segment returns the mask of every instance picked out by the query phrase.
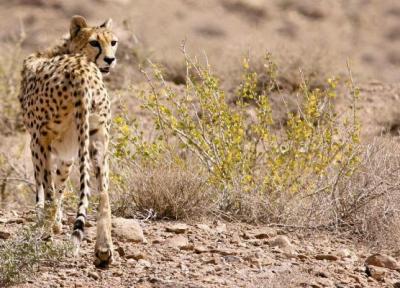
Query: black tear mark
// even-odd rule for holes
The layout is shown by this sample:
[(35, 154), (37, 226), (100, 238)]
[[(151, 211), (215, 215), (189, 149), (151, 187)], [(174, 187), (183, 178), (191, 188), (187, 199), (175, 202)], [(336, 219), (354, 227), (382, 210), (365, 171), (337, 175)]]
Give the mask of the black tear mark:
[[(101, 45), (98, 46), (99, 51), (95, 58), (95, 63), (97, 63), (97, 60), (100, 55), (101, 55), (102, 51)], [(99, 43), (100, 45), (100, 42)]]

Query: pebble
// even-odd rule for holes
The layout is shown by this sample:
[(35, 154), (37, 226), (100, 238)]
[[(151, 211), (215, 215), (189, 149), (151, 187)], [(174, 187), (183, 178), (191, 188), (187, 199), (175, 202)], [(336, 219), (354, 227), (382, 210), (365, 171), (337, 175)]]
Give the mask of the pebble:
[(258, 229), (254, 231), (253, 230), (254, 237), (258, 239), (266, 239), (271, 238), (277, 235), (277, 231), (274, 229), (269, 227), (266, 227)]
[(215, 231), (220, 234), (225, 233), (227, 231), (227, 227), (226, 224), (218, 221), (217, 224), (216, 228), (215, 226)]
[(139, 259), (138, 264), (147, 268), (151, 267), (151, 263), (148, 261), (144, 259)]
[(9, 238), (10, 238), (11, 235), (12, 234), (6, 231), (0, 231), (0, 239), (5, 240)]
[(338, 257), (334, 255), (330, 254), (319, 254), (315, 256), (315, 259), (320, 260), (337, 261), (338, 259)]
[(208, 252), (210, 250), (206, 247), (201, 245), (197, 245), (199, 246), (194, 246), (194, 252), (199, 254), (202, 253)]
[(167, 226), (166, 229), (167, 232), (173, 232), (171, 233), (181, 234), (185, 233), (188, 229), (188, 226), (186, 224), (180, 223), (178, 223), (171, 226)]
[(182, 235), (178, 235), (167, 239), (166, 242), (167, 246), (174, 248), (178, 248), (180, 249), (189, 245), (188, 238)]
[(94, 279), (94, 280), (98, 280), (100, 277), (98, 273), (94, 271), (90, 271), (88, 274), (88, 276)]
[(367, 275), (378, 281), (383, 281), (387, 273), (386, 269), (383, 269), (385, 268), (369, 265), (366, 266), (366, 271)]
[(128, 251), (126, 254), (125, 258), (128, 259), (135, 259), (137, 261), (141, 259), (147, 259), (148, 257), (146, 253), (142, 251), (132, 250), (134, 251)]

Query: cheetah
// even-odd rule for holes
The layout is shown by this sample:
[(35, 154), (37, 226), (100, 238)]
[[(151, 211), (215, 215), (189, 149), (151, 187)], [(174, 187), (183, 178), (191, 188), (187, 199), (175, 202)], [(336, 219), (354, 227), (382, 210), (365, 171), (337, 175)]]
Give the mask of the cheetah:
[(62, 204), (64, 187), (76, 158), (79, 163), (80, 181), (78, 210), (74, 224), (71, 239), (74, 244), (74, 255), (78, 254), (80, 243), (83, 237), (90, 192), (89, 180), (90, 176), (90, 159), (95, 177), (99, 196), (99, 204), (97, 212), (97, 224), (94, 265), (106, 268), (113, 261), (113, 245), (111, 235), (111, 214), (108, 191), (108, 177), (109, 171), (107, 154), (111, 121), (110, 100), (102, 78), (116, 65), (115, 53), (118, 45), (117, 37), (111, 30), (112, 21), (109, 19), (99, 26), (89, 26), (83, 16), (72, 16), (69, 35), (60, 43), (51, 48), (28, 56), (23, 63), (21, 87), (19, 98), (23, 114), (23, 121), (31, 137), (30, 146), (36, 186), (36, 206), (39, 219), (43, 219), (43, 225), (48, 228), (50, 234), (59, 233), (62, 227)]

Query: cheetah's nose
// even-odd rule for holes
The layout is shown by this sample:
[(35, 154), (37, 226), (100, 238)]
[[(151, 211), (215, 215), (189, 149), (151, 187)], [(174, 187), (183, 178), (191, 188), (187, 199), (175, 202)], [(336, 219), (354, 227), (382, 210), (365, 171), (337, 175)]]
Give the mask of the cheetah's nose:
[(108, 64), (111, 65), (112, 63), (115, 59), (114, 57), (104, 57), (104, 61)]

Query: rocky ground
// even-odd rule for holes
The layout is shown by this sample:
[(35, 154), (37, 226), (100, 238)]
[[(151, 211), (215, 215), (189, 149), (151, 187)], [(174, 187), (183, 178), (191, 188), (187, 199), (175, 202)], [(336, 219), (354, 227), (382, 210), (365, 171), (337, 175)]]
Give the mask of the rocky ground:
[[(181, 287), (335, 287), (339, 288), (352, 287), (400, 287), (400, 266), (396, 259), (400, 254), (392, 253), (393, 257), (383, 254), (376, 254), (347, 236), (330, 234), (314, 231), (302, 231), (298, 229), (248, 225), (241, 223), (208, 222), (190, 223), (139, 221), (131, 219), (113, 218), (113, 228), (115, 251), (115, 262), (108, 270), (96, 269), (92, 262), (95, 238), (95, 223), (92, 218), (89, 222), (80, 257), (42, 266), (36, 275), (32, 276), (29, 281), (14, 287)], [(34, 219), (32, 211), (0, 213), (0, 236), (5, 239)], [(67, 241), (71, 225), (64, 225), (64, 232), (55, 239)], [(66, 224), (73, 221), (72, 213), (64, 219)]]

